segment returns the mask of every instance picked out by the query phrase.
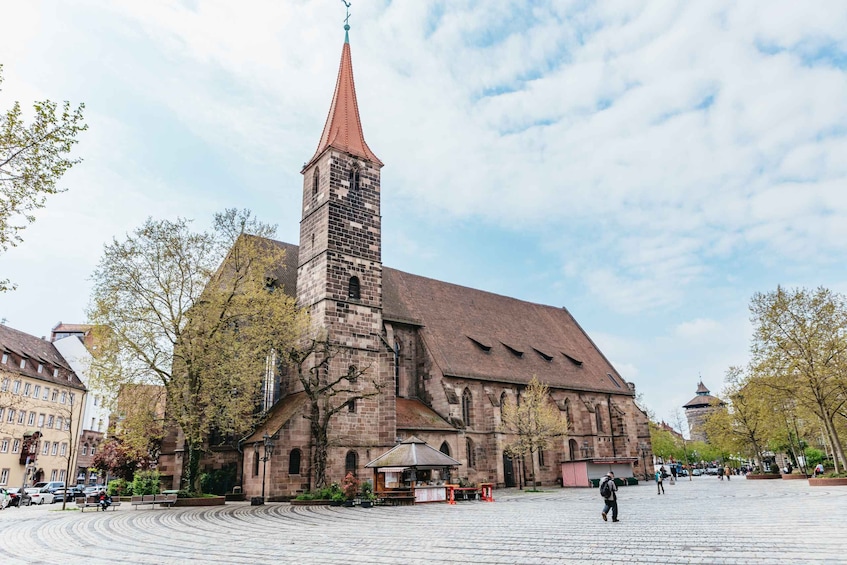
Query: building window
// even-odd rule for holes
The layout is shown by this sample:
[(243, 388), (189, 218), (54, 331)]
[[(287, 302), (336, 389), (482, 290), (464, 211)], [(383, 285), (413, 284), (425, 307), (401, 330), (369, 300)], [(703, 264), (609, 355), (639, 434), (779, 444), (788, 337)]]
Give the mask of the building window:
[(14, 382), (13, 389), (13, 394), (19, 394), (20, 392), (21, 384), (21, 380), (20, 382), (19, 380)]
[(318, 167), (315, 168), (313, 175), (313, 185), (312, 189), (313, 191), (313, 195), (317, 195), (319, 190), (320, 176), (320, 172)]
[(18, 415), (18, 419), (17, 421), (18, 425), (23, 425), (24, 423), (25, 418), (26, 414), (26, 411), (21, 410)]
[(501, 393), (500, 398), (500, 411), (501, 421), (504, 415), (504, 410), (507, 400), (507, 395), (505, 391)]
[(4, 352), (2, 355), (2, 363), (5, 364), (7, 363), (8, 359), (8, 354)]
[(359, 169), (357, 163), (353, 163), (350, 169), (349, 174), (349, 183), (351, 191), (358, 191), (359, 187)]
[(445, 440), (441, 445), (439, 450), (444, 454), (450, 456), (450, 449), (449, 445)]
[(259, 475), (259, 460), (260, 462), (259, 452), (257, 448), (254, 452), (253, 467), (253, 476), (256, 477)]
[(37, 371), (38, 373), (42, 373), (43, 371), (43, 364), (39, 363), (37, 367)]
[(345, 459), (345, 476), (347, 472), (357, 475), (358, 460), (358, 456), (357, 452), (351, 450), (347, 452)]
[(564, 403), (564, 409), (566, 421), (567, 431), (572, 432), (574, 428), (574, 425), (571, 414), (570, 402), (567, 398)]
[[(61, 456), (65, 456), (67, 452), (68, 443), (62, 443), (60, 449), (60, 454)], [(94, 455), (94, 449), (92, 446), (92, 455)]]
[(0, 485), (4, 485), (8, 484), (9, 477), (10, 473), (10, 469), (6, 468), (1, 470), (0, 471)]
[(59, 481), (64, 482), (66, 478), (66, 470), (62, 469), (59, 473)]
[(47, 455), (49, 451), (50, 443), (45, 441), (43, 444), (42, 449), (42, 455)]
[(37, 427), (38, 426), (40, 428), (44, 426), (45, 418), (45, 414), (39, 414)]
[(66, 403), (67, 399), (67, 394), (64, 390), (61, 394), (61, 403), (64, 404)]
[(42, 400), (47, 401), (49, 396), (50, 388), (45, 386), (42, 398)]
[(103, 419), (99, 419), (97, 425), (97, 430), (98, 432), (102, 432), (103, 423)]
[(50, 481), (56, 481), (57, 479), (58, 471), (57, 469), (53, 469), (51, 473), (51, 476)]
[(8, 414), (7, 423), (13, 423), (14, 421), (16, 411), (15, 410), (10, 408)]
[(20, 363), (20, 367), (21, 369), (25, 369), (26, 367), (26, 359), (22, 358)]
[(96, 454), (96, 446), (94, 445), (91, 446), (90, 455), (93, 456)]
[(63, 429), (67, 431), (68, 430), (70, 430), (71, 419), (69, 418), (65, 420)]
[(597, 431), (599, 433), (604, 431), (602, 418), (601, 413), (601, 407), (599, 404), (595, 406), (595, 416)]
[(35, 385), (33, 392), (32, 397), (36, 399), (40, 396), (41, 390), (41, 386), (39, 385)]
[(15, 439), (13, 440), (12, 449), (12, 453), (18, 453), (20, 450), (21, 444), (21, 440), (19, 439)]
[(30, 412), (29, 415), (28, 422), (27, 420), (27, 425), (30, 426), (34, 425), (35, 421), (35, 416), (37, 415), (33, 412)]
[(539, 467), (545, 467), (545, 454), (543, 449), (539, 448), (538, 451), (538, 457)]
[(58, 390), (56, 389), (54, 389), (51, 396), (51, 401), (53, 402), (57, 402), (58, 396)]
[(357, 412), (356, 411), (356, 399), (352, 399), (347, 402), (348, 408), (348, 412), (353, 413)]
[(466, 441), (467, 459), (467, 463), (469, 468), (475, 468), (475, 463), (474, 442), (469, 438), (467, 438)]
[(348, 287), (348, 298), (355, 300), (360, 300), (360, 282), (358, 277), (354, 276), (350, 277)]
[(95, 425), (95, 419), (93, 416), (91, 419), (91, 424), (89, 429), (92, 430), (94, 429)]
[(54, 415), (49, 415), (47, 419), (47, 422), (46, 427), (49, 428), (53, 428), (54, 424), (54, 419), (55, 419)]
[(59, 372), (58, 368), (54, 368), (53, 372), (53, 376), (54, 378), (58, 378), (59, 374)]
[(23, 395), (25, 396), (29, 396), (30, 394), (31, 388), (31, 384), (29, 383), (25, 383), (24, 386), (24, 390)]
[(465, 388), (462, 395), (462, 417), (464, 424), (465, 428), (471, 427), (471, 413), (472, 397), (469, 389)]
[(62, 416), (58, 416), (56, 420), (56, 428), (54, 429), (58, 429), (61, 430), (63, 426), (63, 418)]
[(0, 443), (0, 453), (6, 453), (8, 452), (9, 444), (9, 440), (4, 438)]
[(294, 449), (290, 451), (289, 460), (289, 467), (288, 471), (289, 475), (300, 475), (301, 459), (301, 451), (298, 449)]
[(59, 446), (58, 442), (53, 442), (52, 446), (51, 453), (52, 456), (56, 456), (58, 451)]
[(9, 389), (10, 379), (7, 377), (3, 379), (2, 383), (2, 387), (0, 387), (0, 392), (7, 392)]
[(87, 444), (83, 444), (81, 451), (81, 453), (83, 456), (87, 456), (88, 454), (88, 446)]

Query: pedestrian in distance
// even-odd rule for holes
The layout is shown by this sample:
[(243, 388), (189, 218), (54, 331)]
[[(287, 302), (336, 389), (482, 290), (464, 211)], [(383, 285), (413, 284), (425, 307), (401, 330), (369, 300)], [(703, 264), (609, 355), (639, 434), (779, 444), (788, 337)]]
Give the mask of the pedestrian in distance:
[(614, 473), (610, 470), (600, 483), (600, 493), (604, 500), (605, 504), (601, 515), (604, 521), (608, 521), (607, 514), (611, 509), (613, 522), (618, 522), (618, 507), (616, 495), (617, 487), (614, 481)]
[(722, 467), (718, 467), (717, 472), (718, 475), (720, 480), (722, 481), (723, 479), (724, 470)]
[(664, 494), (663, 479), (662, 473), (660, 469), (659, 471), (656, 472), (657, 492), (658, 495)]
[(728, 482), (731, 478), (731, 472), (729, 467), (727, 464), (724, 469), (724, 473), (726, 476)]

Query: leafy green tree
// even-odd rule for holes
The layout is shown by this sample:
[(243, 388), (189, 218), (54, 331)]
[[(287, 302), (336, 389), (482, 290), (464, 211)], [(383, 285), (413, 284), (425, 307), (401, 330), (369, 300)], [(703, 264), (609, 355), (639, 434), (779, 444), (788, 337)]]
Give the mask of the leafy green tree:
[(189, 220), (148, 220), (123, 240), (109, 243), (93, 276), (94, 284), (90, 320), (96, 327), (103, 348), (94, 363), (101, 380), (114, 391), (127, 384), (158, 384), (165, 388), (168, 415), (182, 430), (187, 453), (183, 478), (185, 489), (201, 492), (199, 462), (213, 432), (222, 436), (243, 437), (263, 415), (256, 410), (269, 353), (292, 348), (300, 336), (304, 318), (297, 310), (293, 300), (275, 284), (284, 251), (266, 238), (272, 236), (275, 228), (256, 221), (248, 211), (229, 210), (215, 216), (213, 232), (192, 232)]
[(536, 463), (534, 454), (549, 447), (551, 441), (567, 434), (568, 422), (550, 396), (548, 387), (534, 376), (516, 402), (507, 398), (502, 408), (502, 423), (503, 431), (515, 435), (516, 439), (505, 446), (504, 450), (507, 454), (524, 456), (529, 454), (533, 469), (533, 477), (536, 477)]
[(847, 313), (845, 297), (822, 287), (813, 290), (801, 289), (785, 290), (781, 286), (772, 292), (755, 294), (750, 303), (751, 321), (754, 326), (752, 349), (753, 356), (752, 363), (755, 374), (768, 376), (765, 384), (772, 389), (777, 398), (791, 398), (816, 417), (821, 424), (835, 455), (834, 462), (837, 472), (839, 463), (845, 465), (845, 456), (840, 436), (847, 404)]
[[(35, 219), (33, 212), (45, 205), (47, 195), (63, 191), (55, 186), (63, 174), (82, 159), (70, 159), (68, 155), (77, 141), (77, 134), (88, 129), (83, 120), (84, 103), (72, 110), (67, 100), (61, 107), (48, 99), (33, 104), (34, 118), (31, 124), (25, 123), (19, 102), (15, 102), (10, 110), (0, 116), (0, 253), (22, 242), (20, 232)], [(0, 280), (0, 293), (15, 287), (8, 280)], [(0, 86), (3, 81), (2, 68), (0, 64)]]

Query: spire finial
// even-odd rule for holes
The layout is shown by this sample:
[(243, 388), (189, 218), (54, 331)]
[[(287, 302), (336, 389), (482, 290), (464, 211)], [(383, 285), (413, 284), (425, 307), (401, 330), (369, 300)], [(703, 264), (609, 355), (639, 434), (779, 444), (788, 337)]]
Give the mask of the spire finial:
[(348, 33), (350, 28), (349, 23), (350, 14), (349, 9), (351, 5), (350, 1), (345, 0), (341, 0), (344, 5), (345, 5), (346, 9), (345, 26), (344, 24), (345, 36), (345, 43), (349, 43), (349, 37)]

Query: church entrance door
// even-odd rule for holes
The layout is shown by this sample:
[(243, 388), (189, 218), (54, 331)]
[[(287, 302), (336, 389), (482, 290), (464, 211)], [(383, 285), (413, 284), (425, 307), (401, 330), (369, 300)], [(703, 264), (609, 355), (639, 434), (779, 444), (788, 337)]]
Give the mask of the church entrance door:
[(505, 487), (516, 487), (515, 480), (513, 462), (511, 458), (505, 453), (503, 453), (504, 484)]

